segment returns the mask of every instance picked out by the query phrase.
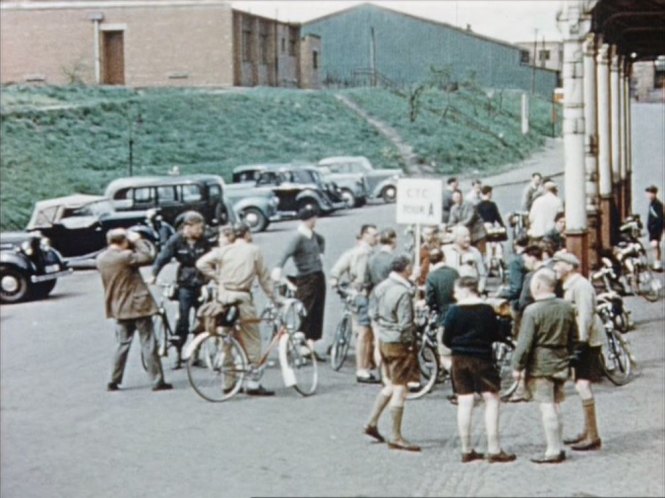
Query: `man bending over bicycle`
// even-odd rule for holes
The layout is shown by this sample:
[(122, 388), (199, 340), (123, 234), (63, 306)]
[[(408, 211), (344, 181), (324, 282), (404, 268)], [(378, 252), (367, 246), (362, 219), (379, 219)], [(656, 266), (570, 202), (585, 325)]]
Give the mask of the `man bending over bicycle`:
[[(259, 247), (252, 243), (252, 236), (249, 226), (244, 223), (239, 223), (234, 226), (235, 241), (223, 247), (215, 248), (196, 262), (196, 266), (205, 276), (214, 280), (219, 286), (217, 299), (223, 304), (237, 303), (240, 316), (240, 340), (251, 364), (258, 365), (261, 357), (261, 338), (253, 296), (251, 291), (253, 283), (256, 278), (267, 297), (272, 301), (277, 300), (268, 268), (266, 267), (262, 253)], [(265, 389), (260, 383), (260, 372), (248, 380), (245, 391), (248, 395), (263, 396), (272, 396), (275, 392)]]

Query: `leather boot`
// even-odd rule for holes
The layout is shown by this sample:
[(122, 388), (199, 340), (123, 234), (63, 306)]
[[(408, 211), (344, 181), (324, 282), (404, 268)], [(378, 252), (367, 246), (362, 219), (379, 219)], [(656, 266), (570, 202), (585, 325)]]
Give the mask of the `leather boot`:
[(595, 409), (595, 400), (593, 399), (583, 401), (583, 406), (585, 418), (586, 434), (585, 438), (578, 443), (571, 446), (571, 449), (578, 451), (587, 451), (600, 449), (602, 444), (598, 433)]

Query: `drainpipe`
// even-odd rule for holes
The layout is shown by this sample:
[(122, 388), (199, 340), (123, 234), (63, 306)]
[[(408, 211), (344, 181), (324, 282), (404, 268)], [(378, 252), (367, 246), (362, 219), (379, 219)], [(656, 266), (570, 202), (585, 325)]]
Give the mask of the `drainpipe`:
[(611, 135), (611, 125), (610, 118), (611, 106), (609, 77), (609, 60), (610, 46), (604, 42), (599, 48), (597, 58), (598, 114), (598, 182), (600, 213), (600, 222), (601, 228), (600, 232), (602, 248), (607, 249), (611, 247), (611, 215), (613, 208), (612, 186)]
[(100, 23), (103, 21), (104, 17), (103, 13), (98, 12), (90, 14), (89, 18), (93, 23), (93, 41), (94, 45), (93, 49), (94, 55), (94, 62), (95, 82), (98, 86), (101, 82), (101, 68), (100, 45)]
[(563, 118), (563, 131), (565, 170), (565, 209), (567, 250), (579, 257), (582, 274), (588, 274), (589, 265), (585, 183), (585, 131), (584, 108), (584, 67), (582, 41), (589, 28), (589, 21), (584, 12), (584, 3), (578, 0), (564, 3), (558, 18), (558, 26), (563, 36), (563, 68), (562, 72), (564, 93)]

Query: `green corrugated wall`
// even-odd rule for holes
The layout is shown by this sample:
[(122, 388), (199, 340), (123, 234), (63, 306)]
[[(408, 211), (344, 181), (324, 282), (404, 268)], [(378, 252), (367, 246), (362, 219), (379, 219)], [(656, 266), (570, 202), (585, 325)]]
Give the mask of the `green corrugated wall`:
[[(371, 67), (370, 61), (371, 29), (374, 28), (376, 70), (398, 84), (409, 84), (426, 80), (430, 75), (431, 65), (441, 69), (448, 67), (452, 70), (453, 79), (460, 82), (468, 79), (470, 74), (474, 72), (477, 83), (486, 87), (531, 90), (533, 70), (531, 66), (520, 64), (520, 48), (482, 38), (455, 28), (418, 19), (370, 4), (364, 4), (335, 15), (303, 25), (303, 34), (316, 34), (321, 36), (322, 44), (321, 76), (336, 81), (345, 81), (353, 85), (352, 73), (355, 69)], [(557, 74), (553, 71), (537, 68), (535, 72), (535, 91), (544, 97), (551, 98), (557, 82)]]

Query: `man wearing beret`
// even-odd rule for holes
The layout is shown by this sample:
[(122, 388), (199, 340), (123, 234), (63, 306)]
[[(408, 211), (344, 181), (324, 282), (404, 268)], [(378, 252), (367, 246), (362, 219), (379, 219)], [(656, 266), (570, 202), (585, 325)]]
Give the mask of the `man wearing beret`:
[(576, 256), (570, 253), (558, 253), (553, 258), (554, 266), (557, 276), (563, 282), (564, 299), (574, 306), (579, 337), (579, 341), (576, 347), (578, 355), (575, 364), (575, 387), (581, 399), (584, 412), (585, 426), (582, 432), (578, 436), (564, 440), (564, 444), (572, 444), (571, 449), (579, 451), (596, 450), (601, 448), (601, 440), (598, 433), (596, 418), (595, 402), (591, 386), (591, 382), (598, 382), (602, 377), (602, 363), (603, 325), (599, 317), (596, 313), (597, 304), (595, 291), (591, 283), (579, 273), (580, 262)]

